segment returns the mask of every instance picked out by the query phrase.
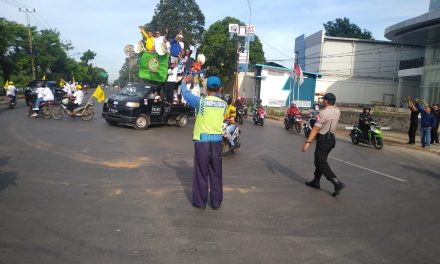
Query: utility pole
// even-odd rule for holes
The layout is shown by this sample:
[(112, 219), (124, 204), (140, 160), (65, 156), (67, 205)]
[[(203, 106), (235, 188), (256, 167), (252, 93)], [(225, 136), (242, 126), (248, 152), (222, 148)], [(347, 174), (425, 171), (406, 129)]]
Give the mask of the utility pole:
[(32, 34), (30, 26), (30, 21), (29, 14), (31, 13), (35, 13), (35, 9), (30, 10), (28, 9), (23, 9), (19, 8), (19, 11), (25, 13), (27, 21), (28, 30), (29, 38), (29, 45), (31, 57), (32, 71), (32, 76), (34, 81), (36, 78), (35, 65), (33, 53), (32, 40)]
[(246, 28), (246, 42), (245, 47), (247, 50), (247, 55), (246, 60), (245, 71), (243, 81), (243, 97), (245, 97), (246, 91), (246, 82), (248, 67), (249, 60), (250, 46), (250, 34), (248, 34), (247, 29), (248, 25), (250, 28), (251, 24), (252, 14), (252, 9), (250, 0), (247, 0), (249, 7), (249, 22)]

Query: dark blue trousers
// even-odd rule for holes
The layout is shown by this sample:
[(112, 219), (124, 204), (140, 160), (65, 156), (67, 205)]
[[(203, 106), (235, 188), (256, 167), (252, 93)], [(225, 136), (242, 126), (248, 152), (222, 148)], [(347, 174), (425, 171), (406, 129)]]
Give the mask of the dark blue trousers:
[(196, 142), (195, 145), (194, 165), (193, 174), (193, 205), (200, 207), (204, 207), (207, 202), (209, 189), (210, 190), (211, 206), (214, 207), (220, 207), (223, 197), (222, 170), (222, 142)]

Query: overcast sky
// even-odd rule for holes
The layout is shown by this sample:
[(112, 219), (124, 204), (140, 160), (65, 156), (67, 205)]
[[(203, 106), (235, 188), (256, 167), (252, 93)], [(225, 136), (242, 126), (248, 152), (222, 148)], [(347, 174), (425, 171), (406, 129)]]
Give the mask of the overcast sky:
[[(34, 8), (45, 19), (38, 24), (46, 23), (51, 27), (58, 30), (64, 40), (70, 40), (75, 48), (70, 54), (78, 60), (80, 56), (74, 54), (90, 49), (97, 53), (94, 64), (107, 70), (110, 75), (110, 80), (118, 79), (118, 73), (124, 61), (123, 49), (126, 44), (133, 44), (142, 38), (137, 27), (150, 21), (158, 0), (129, 0), (125, 1), (115, 0), (100, 1), (84, 0), (58, 0), (54, 1), (42, 0), (0, 0), (0, 16), (21, 23), (26, 24), (25, 14), (19, 12), (18, 8), (7, 3), (12, 2), (21, 3)], [(401, 21), (426, 13), (429, 8), (429, 0), (269, 0), (250, 0), (252, 5), (252, 22), (256, 27), (256, 32), (263, 42), (266, 60), (282, 60), (294, 57), (294, 38), (302, 34), (309, 35), (322, 29), (322, 24), (339, 17), (347, 17), (362, 28), (372, 31), (374, 39), (384, 40), (384, 32), (385, 28)], [(246, 22), (249, 20), (249, 9), (247, 0), (196, 0), (205, 16), (206, 20), (205, 28), (228, 15)], [(285, 61), (283, 65), (290, 67), (293, 62)], [(30, 23), (36, 25), (35, 20)]]

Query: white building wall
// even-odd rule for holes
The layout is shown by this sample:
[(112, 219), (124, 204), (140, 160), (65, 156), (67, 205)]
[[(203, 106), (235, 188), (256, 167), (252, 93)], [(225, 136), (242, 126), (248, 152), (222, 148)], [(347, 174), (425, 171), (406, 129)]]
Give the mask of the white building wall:
[(287, 100), (290, 90), (283, 90), (283, 89), (287, 82), (289, 78), (289, 72), (270, 68), (263, 68), (262, 72), (262, 76), (264, 77), (261, 81), (261, 92), (260, 97), (264, 106), (285, 106), (286, 98)]

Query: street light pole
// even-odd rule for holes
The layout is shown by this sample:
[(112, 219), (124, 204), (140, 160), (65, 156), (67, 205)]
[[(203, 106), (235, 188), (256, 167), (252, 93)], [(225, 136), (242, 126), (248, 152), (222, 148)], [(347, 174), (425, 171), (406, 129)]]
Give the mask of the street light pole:
[[(246, 98), (246, 82), (248, 67), (249, 60), (250, 46), (250, 36), (246, 27), (246, 47), (247, 51), (246, 58), (245, 72), (243, 82), (243, 97)], [(252, 14), (252, 9), (250, 1), (251, 0), (247, 0), (249, 7), (249, 21), (248, 26), (252, 25), (251, 24)]]
[(19, 11), (25, 13), (27, 21), (29, 38), (29, 46), (31, 55), (32, 73), (33, 80), (36, 80), (35, 65), (33, 53), (32, 42), (32, 35), (30, 26), (30, 22), (29, 13), (35, 13), (35, 9), (31, 10), (27, 9), (23, 9), (19, 8)]

